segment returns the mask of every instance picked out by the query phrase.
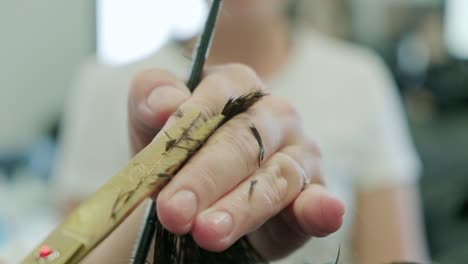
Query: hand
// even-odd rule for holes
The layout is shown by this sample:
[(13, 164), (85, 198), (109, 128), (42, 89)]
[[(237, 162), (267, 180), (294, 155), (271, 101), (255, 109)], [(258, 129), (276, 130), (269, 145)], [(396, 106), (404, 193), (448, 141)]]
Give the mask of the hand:
[[(341, 226), (345, 207), (340, 201), (328, 194), (320, 183), (320, 154), (316, 145), (305, 136), (298, 114), (290, 104), (275, 96), (267, 95), (246, 112), (229, 121), (217, 131), (159, 194), (156, 201), (160, 222), (170, 231), (177, 234), (191, 233), (198, 244), (207, 250), (223, 251), (247, 233), (251, 242), (261, 255), (270, 260), (282, 257), (298, 248), (312, 236), (322, 237), (334, 232)], [(148, 70), (138, 75), (132, 85), (129, 101), (129, 125), (132, 148), (135, 153), (145, 147), (161, 129), (177, 119), (176, 110), (183, 112), (198, 108), (208, 118), (220, 113), (224, 105), (231, 97), (235, 98), (252, 91), (263, 89), (262, 83), (252, 70), (242, 65), (227, 65), (209, 68), (198, 88), (191, 95), (183, 80), (164, 70)], [(261, 135), (265, 151), (264, 161), (258, 167), (259, 144), (249, 127), (253, 124)]]

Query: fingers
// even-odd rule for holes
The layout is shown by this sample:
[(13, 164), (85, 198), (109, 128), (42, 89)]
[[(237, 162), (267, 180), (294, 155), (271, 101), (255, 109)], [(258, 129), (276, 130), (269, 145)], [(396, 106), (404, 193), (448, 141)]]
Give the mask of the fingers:
[(251, 176), (244, 181), (235, 189), (218, 201), (208, 209), (202, 212), (195, 221), (192, 233), (198, 244), (207, 249), (217, 251), (224, 250), (242, 236), (255, 230), (262, 225), (269, 219), (277, 214), (293, 201), (303, 187), (304, 183), (304, 179), (312, 170), (312, 166), (308, 166), (307, 173), (302, 166), (300, 160), (305, 158), (308, 155), (302, 155), (306, 152), (303, 145), (296, 145), (294, 146), (289, 146), (276, 153), (258, 170)]
[(343, 221), (344, 209), (343, 203), (333, 196), (329, 194), (323, 186), (318, 184), (309, 184), (286, 209), (263, 225), (262, 228), (249, 235), (250, 241), (257, 246), (255, 247), (261, 255), (270, 260), (280, 259), (294, 250), (300, 247), (312, 237), (324, 237), (338, 230)]
[[(286, 232), (283, 237), (290, 236), (292, 242), (302, 243), (308, 239), (309, 235), (324, 236), (337, 229), (341, 224), (344, 206), (315, 183), (320, 183), (319, 162), (320, 154), (316, 145), (308, 141), (302, 131), (299, 115), (289, 103), (272, 96), (266, 96), (246, 112), (237, 116), (222, 126), (189, 161), (158, 195), (157, 200), (158, 218), (169, 231), (179, 234), (192, 233), (196, 241), (205, 249), (217, 251), (225, 249), (242, 236), (251, 232), (264, 223), (260, 231), (266, 233), (258, 238), (272, 237), (267, 241), (255, 244), (267, 249), (281, 244), (274, 234)], [(219, 114), (228, 100), (264, 88), (257, 76), (248, 68), (238, 64), (211, 68), (207, 71), (203, 80), (191, 96), (185, 85), (175, 76), (162, 70), (151, 70), (141, 74), (133, 84), (129, 102), (129, 117), (131, 138), (134, 150), (138, 151), (149, 143), (162, 127), (178, 119), (174, 112), (185, 112), (194, 109), (201, 110), (205, 119)], [(264, 161), (258, 169), (260, 145), (264, 145)], [(249, 127), (253, 125), (259, 131), (261, 143)]]
[[(231, 64), (229, 65), (212, 67), (205, 71), (205, 75), (201, 82), (192, 95), (190, 99), (180, 106), (179, 109), (182, 112), (188, 112), (194, 109), (202, 111), (202, 116), (207, 119), (219, 114), (220, 114), (227, 101), (232, 98), (237, 98), (248, 93), (258, 91), (264, 89), (264, 86), (253, 70), (245, 66), (238, 64)], [(168, 123), (178, 118), (177, 116), (173, 116)]]
[(293, 213), (300, 228), (306, 233), (316, 237), (324, 237), (338, 230), (342, 223), (344, 212), (344, 206), (339, 200), (328, 193), (322, 185), (310, 185), (295, 201), (293, 205)]
[(129, 129), (132, 146), (134, 152), (138, 152), (151, 141), (164, 125), (168, 119), (177, 109), (182, 103), (189, 99), (190, 93), (188, 89), (182, 81), (173, 74), (163, 70), (156, 69), (152, 69), (140, 73), (134, 80), (129, 95), (128, 107)]
[(249, 127), (253, 123), (261, 135), (265, 152), (265, 159), (284, 146), (289, 145), (297, 139), (302, 139), (302, 135), (298, 135), (298, 121), (291, 113), (283, 110), (283, 102), (276, 99), (267, 97), (252, 107), (252, 111), (235, 118), (226, 124), (215, 133), (205, 145), (182, 169), (159, 194), (157, 201), (158, 215), (162, 224), (169, 230), (175, 233), (182, 234), (190, 231), (196, 215), (210, 206), (223, 196), (232, 190), (256, 170), (258, 165), (259, 145)]
[(231, 65), (212, 67), (207, 70), (204, 78), (192, 96), (182, 80), (176, 76), (164, 70), (158, 69), (151, 69), (143, 72), (136, 76), (132, 84), (129, 96), (129, 129), (132, 148), (135, 153), (139, 151), (150, 142), (165, 124), (168, 125), (179, 117), (171, 116), (178, 108), (182, 113), (194, 109), (202, 110), (204, 118), (209, 118), (220, 113), (222, 108), (229, 98), (236, 98), (246, 93), (258, 90), (263, 88), (261, 81), (251, 69), (245, 66), (236, 64)]

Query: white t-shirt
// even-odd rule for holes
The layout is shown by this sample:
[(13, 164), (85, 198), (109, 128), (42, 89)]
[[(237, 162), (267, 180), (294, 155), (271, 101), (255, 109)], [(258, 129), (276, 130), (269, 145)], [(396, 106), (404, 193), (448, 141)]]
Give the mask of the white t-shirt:
[[(394, 184), (414, 183), (419, 173), (419, 161), (411, 142), (404, 119), (400, 102), (395, 87), (388, 72), (379, 58), (368, 51), (321, 35), (315, 32), (301, 30), (295, 35), (292, 53), (288, 63), (279, 74), (265, 82), (271, 93), (290, 99), (302, 116), (305, 129), (320, 145), (324, 159), (323, 169), (326, 184), (331, 191), (345, 202), (347, 210), (342, 228), (336, 233), (326, 238), (312, 239), (309, 243), (286, 259), (277, 263), (299, 264), (332, 262), (341, 244), (343, 263), (352, 263), (351, 237), (353, 221), (356, 217), (355, 195), (359, 192), (368, 191)], [(137, 72), (152, 67), (165, 68), (185, 77), (191, 64), (183, 55), (180, 46), (168, 45), (146, 60), (119, 68), (107, 68), (88, 63), (83, 69), (68, 103), (61, 143), (61, 150), (56, 171), (56, 181), (61, 197), (85, 196), (90, 194), (125, 165), (130, 156), (127, 129), (127, 96), (131, 80)]]

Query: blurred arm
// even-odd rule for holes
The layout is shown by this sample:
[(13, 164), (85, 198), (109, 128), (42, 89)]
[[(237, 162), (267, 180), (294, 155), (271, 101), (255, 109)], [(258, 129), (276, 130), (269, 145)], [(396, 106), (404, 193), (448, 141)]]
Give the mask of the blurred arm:
[(409, 184), (405, 185), (399, 185), (379, 190), (361, 193), (358, 197), (358, 218), (356, 224), (355, 242), (357, 255), (357, 263), (364, 264), (387, 263), (394, 261), (414, 261), (420, 263), (428, 263), (428, 256), (425, 247), (421, 214), (420, 204), (417, 187)]
[(361, 115), (366, 117), (361, 133), (366, 136), (361, 139), (359, 157), (357, 163), (357, 207), (354, 238), (357, 252), (357, 263), (363, 264), (386, 263), (397, 261), (415, 261), (423, 263), (428, 263), (425, 240), (423, 233), (423, 224), (417, 184), (421, 166), (408, 130), (402, 105), (394, 84), (389, 73), (382, 62), (375, 58), (369, 58), (368, 63), (368, 75), (365, 88), (360, 98), (366, 98)]

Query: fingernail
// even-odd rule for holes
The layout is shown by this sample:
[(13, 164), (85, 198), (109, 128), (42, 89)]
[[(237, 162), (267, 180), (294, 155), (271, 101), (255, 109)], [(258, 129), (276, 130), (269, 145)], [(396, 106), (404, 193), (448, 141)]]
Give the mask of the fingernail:
[(207, 217), (206, 219), (211, 223), (212, 227), (215, 231), (219, 235), (223, 237), (229, 235), (231, 232), (233, 228), (233, 221), (232, 216), (228, 213), (220, 211), (215, 211), (217, 212), (210, 213)]
[(171, 86), (162, 86), (153, 89), (146, 99), (146, 105), (150, 111), (154, 112), (158, 112), (158, 109), (160, 109), (160, 105), (164, 102), (166, 102), (170, 99), (170, 95), (174, 92), (175, 92), (179, 91), (175, 88)]
[(197, 198), (195, 194), (191, 191), (186, 190), (182, 190), (180, 191), (179, 191), (170, 198), (169, 202), (170, 206), (177, 209), (180, 213), (185, 222), (190, 222), (196, 213), (197, 209)]

